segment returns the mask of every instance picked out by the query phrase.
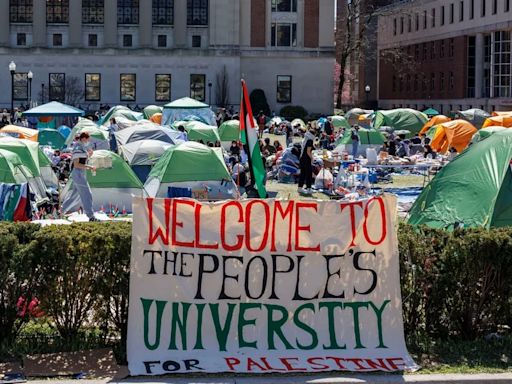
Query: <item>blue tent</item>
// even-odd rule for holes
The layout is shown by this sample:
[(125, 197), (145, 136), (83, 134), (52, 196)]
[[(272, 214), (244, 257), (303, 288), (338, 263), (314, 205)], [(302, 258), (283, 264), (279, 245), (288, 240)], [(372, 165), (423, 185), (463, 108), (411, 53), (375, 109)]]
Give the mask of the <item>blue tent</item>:
[(65, 125), (63, 125), (58, 128), (58, 132), (65, 138), (67, 138), (71, 132), (72, 131), (71, 128)]
[(23, 115), (29, 117), (31, 116), (36, 117), (75, 117), (82, 116), (86, 113), (80, 109), (55, 101), (54, 101), (38, 106), (23, 112)]

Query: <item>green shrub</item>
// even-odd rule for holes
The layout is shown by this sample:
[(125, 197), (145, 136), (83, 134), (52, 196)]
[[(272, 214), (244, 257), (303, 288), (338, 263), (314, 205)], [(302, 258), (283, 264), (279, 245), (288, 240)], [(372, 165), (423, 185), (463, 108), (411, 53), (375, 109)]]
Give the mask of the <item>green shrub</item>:
[(286, 120), (291, 121), (294, 119), (298, 118), (304, 120), (308, 116), (308, 112), (307, 111), (304, 107), (300, 106), (284, 106), (280, 111), (280, 116), (285, 118)]
[(250, 94), (249, 98), (252, 109), (255, 116), (257, 116), (261, 110), (266, 116), (270, 116), (271, 114), (270, 108), (267, 101), (265, 93), (262, 89), (254, 89)]

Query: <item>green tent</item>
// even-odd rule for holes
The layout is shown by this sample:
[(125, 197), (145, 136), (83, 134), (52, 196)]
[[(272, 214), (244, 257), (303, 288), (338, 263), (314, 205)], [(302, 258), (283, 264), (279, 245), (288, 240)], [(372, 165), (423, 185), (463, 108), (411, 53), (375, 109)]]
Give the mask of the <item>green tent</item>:
[(70, 146), (76, 136), (83, 132), (89, 133), (91, 141), (91, 143), (96, 145), (96, 149), (109, 149), (109, 144), (108, 140), (109, 136), (108, 131), (102, 128), (97, 125), (92, 121), (88, 119), (80, 119), (78, 123), (74, 126), (71, 132), (64, 143), (68, 146)]
[(133, 121), (137, 121), (143, 118), (143, 113), (135, 112), (124, 106), (118, 105), (119, 106), (112, 107), (98, 122), (99, 125), (110, 125), (110, 118), (123, 117)]
[(29, 169), (25, 166), (19, 156), (15, 153), (4, 149), (0, 149), (0, 183), (13, 183), (18, 184), (23, 183), (28, 181), (28, 178), (33, 177), (33, 175)]
[(417, 134), (423, 128), (424, 124), (428, 121), (428, 117), (423, 113), (416, 110), (405, 108), (399, 108), (401, 109), (396, 109), (384, 111), (384, 110), (375, 112), (372, 124), (375, 129), (379, 129), (381, 127), (390, 127), (394, 130), (408, 130), (413, 134)]
[(337, 116), (330, 116), (332, 120), (332, 125), (335, 126), (333, 127), (338, 129), (340, 128), (344, 128), (348, 131), (351, 127), (345, 117), (335, 115)]
[(57, 149), (61, 149), (66, 146), (64, 137), (58, 130), (49, 128), (39, 129), (38, 140), (39, 144), (43, 146), (47, 145), (53, 148)]
[(188, 141), (169, 148), (154, 166), (145, 184), (145, 191), (151, 197), (169, 197), (169, 189), (173, 187), (207, 191), (210, 198), (219, 199), (236, 197), (237, 189), (226, 166), (221, 148), (212, 148), (202, 144)]
[(423, 113), (428, 116), (430, 117), (439, 115), (440, 114), (436, 109), (432, 108), (429, 108), (425, 110), (424, 109)]
[(163, 109), (162, 107), (154, 105), (149, 105), (144, 108), (143, 113), (145, 119), (150, 119), (153, 115), (158, 113), (162, 113)]
[(237, 120), (229, 120), (222, 123), (218, 130), (218, 134), (221, 141), (240, 141), (240, 122)]
[(494, 134), (495, 133), (503, 131), (509, 129), (509, 128), (498, 126), (491, 126), (489, 127), (483, 128), (478, 131), (474, 135), (472, 140), (473, 142), (480, 141)]
[(457, 223), (461, 223), (466, 227), (499, 227), (512, 225), (512, 174), (510, 164), (512, 156), (512, 130), (503, 130), (473, 144), (442, 169), (422, 192), (411, 208), (409, 222), (414, 225), (422, 224), (437, 228), (452, 228)]
[(486, 119), (491, 116), (491, 114), (483, 110), (476, 108), (472, 108), (474, 109), (470, 109), (462, 111), (457, 111), (456, 114), (457, 117), (468, 121), (472, 124), (478, 129), (482, 127)]
[(350, 125), (358, 124), (359, 122), (359, 116), (372, 114), (375, 111), (371, 110), (366, 110), (359, 108), (354, 108), (347, 111), (344, 117)]
[[(132, 197), (142, 197), (143, 193), (143, 185), (127, 163), (118, 155), (112, 152), (105, 150), (97, 150), (89, 160), (92, 165), (101, 165), (96, 171), (96, 176), (91, 172), (87, 171), (87, 177), (93, 197), (93, 209), (98, 212), (102, 207), (105, 211), (111, 206), (116, 206), (120, 211), (124, 209), (128, 212), (131, 212)], [(66, 202), (64, 213), (69, 213), (78, 210), (81, 205), (78, 195), (72, 187), (72, 181), (66, 185), (61, 194), (61, 200)]]
[[(366, 144), (373, 145), (381, 145), (384, 143), (385, 139), (384, 135), (380, 132), (374, 129), (370, 128), (371, 129), (359, 128), (359, 135), (361, 140), (359, 144), (366, 145)], [(346, 130), (344, 136), (338, 139), (335, 145), (346, 144), (344, 145), (352, 144), (351, 133), (351, 129)]]
[(201, 122), (197, 121), (188, 121), (186, 122), (181, 122), (188, 134), (188, 139), (192, 141), (198, 141), (203, 140), (204, 143), (211, 142), (215, 143), (216, 141), (220, 141), (219, 132), (216, 126), (211, 126)]

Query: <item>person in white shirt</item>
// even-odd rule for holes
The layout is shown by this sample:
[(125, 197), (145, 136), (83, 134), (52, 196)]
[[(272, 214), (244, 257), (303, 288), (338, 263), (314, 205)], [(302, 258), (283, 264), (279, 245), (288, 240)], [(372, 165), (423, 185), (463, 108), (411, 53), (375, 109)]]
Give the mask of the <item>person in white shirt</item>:
[(177, 138), (186, 142), (188, 141), (188, 135), (185, 129), (181, 124), (179, 127), (178, 125), (178, 130), (180, 133)]

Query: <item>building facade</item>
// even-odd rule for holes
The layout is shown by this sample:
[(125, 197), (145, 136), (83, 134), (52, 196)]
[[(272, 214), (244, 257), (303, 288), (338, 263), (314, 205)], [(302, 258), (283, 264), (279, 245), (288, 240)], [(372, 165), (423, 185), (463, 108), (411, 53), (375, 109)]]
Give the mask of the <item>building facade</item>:
[[(285, 105), (303, 105), (310, 113), (330, 113), (333, 106), (332, 98), (334, 58), (334, 0), (0, 0), (0, 69), (0, 82), (3, 90), (0, 94), (0, 106), (9, 107), (11, 103), (9, 62), (16, 62), (13, 92), (16, 105), (25, 104), (31, 99), (39, 103), (50, 100), (70, 101), (91, 110), (102, 104), (140, 106), (164, 103), (187, 95), (214, 105), (224, 104), (238, 105), (240, 97), (240, 77), (245, 78), (250, 89), (260, 88), (264, 90), (270, 107), (277, 112)], [(28, 71), (33, 72), (33, 81), (28, 80)]]
[(470, 108), (479, 108), (491, 111), (512, 109), (512, 70), (511, 47), (512, 19), (511, 0), (425, 0), (409, 3), (399, 3), (387, 8), (379, 19), (378, 43), (379, 59), (378, 83), (379, 87), (379, 106), (383, 108), (408, 107), (419, 109), (434, 107), (443, 113)]

